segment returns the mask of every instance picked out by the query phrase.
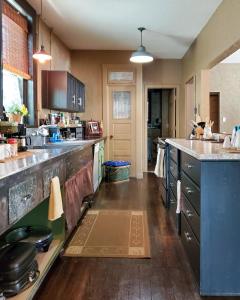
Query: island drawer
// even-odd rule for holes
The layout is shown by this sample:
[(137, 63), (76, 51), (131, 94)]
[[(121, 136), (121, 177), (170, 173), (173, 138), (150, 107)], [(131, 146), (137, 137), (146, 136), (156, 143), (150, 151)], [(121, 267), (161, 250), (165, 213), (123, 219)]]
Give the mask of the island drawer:
[(195, 209), (200, 216), (200, 191), (199, 189), (189, 177), (182, 172), (182, 184), (181, 189), (184, 194), (191, 204)]
[(181, 239), (186, 252), (193, 270), (195, 274), (198, 281), (199, 283), (200, 275), (200, 247), (199, 243), (194, 235), (191, 228), (186, 219), (184, 214), (182, 214), (181, 219)]
[(0, 196), (0, 235), (4, 229), (8, 226), (8, 206), (7, 195), (3, 193)]
[(184, 152), (181, 152), (181, 166), (184, 172), (198, 185), (200, 185), (200, 173), (201, 165), (200, 161), (189, 155)]
[(15, 185), (9, 188), (8, 196), (9, 198), (9, 224), (11, 224), (18, 220), (22, 217), (37, 205), (42, 199), (42, 186), (40, 178), (36, 174), (31, 176), (25, 177), (25, 180), (17, 182)]
[(64, 184), (64, 183), (66, 179), (66, 168), (64, 160), (59, 160), (51, 165), (50, 167), (48, 166), (43, 169), (43, 193), (44, 199), (48, 197), (50, 193), (51, 181), (52, 178), (56, 176), (59, 177), (60, 183), (61, 185)]
[(171, 173), (169, 175), (169, 185), (172, 190), (175, 197), (177, 198), (177, 180), (173, 177)]
[(178, 149), (170, 145), (169, 146), (169, 153), (170, 159), (174, 160), (177, 165), (178, 162)]
[(178, 179), (178, 165), (172, 160), (170, 160), (170, 164), (169, 168), (170, 166), (170, 171), (172, 175), (176, 178), (177, 181)]
[(199, 241), (200, 241), (200, 218), (198, 214), (197, 214), (195, 210), (187, 199), (184, 194), (182, 194), (183, 200), (182, 210), (193, 232)]
[(87, 148), (82, 150), (81, 152), (71, 153), (72, 154), (68, 156), (66, 160), (66, 168), (67, 172), (66, 175), (67, 179), (68, 179), (75, 174), (91, 160), (93, 160), (93, 152), (92, 147), (87, 147)]

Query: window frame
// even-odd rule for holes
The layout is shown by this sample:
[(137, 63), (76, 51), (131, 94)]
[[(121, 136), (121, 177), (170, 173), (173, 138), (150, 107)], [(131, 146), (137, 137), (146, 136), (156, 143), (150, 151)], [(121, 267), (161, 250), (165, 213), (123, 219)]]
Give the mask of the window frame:
[[(36, 12), (31, 5), (24, 0), (6, 0), (8, 3), (17, 9), (19, 6), (19, 11), (29, 19), (30, 17), (32, 22), (28, 22), (29, 32), (29, 36), (28, 40), (30, 44), (29, 51), (29, 63), (32, 67), (32, 71), (31, 76), (32, 74), (33, 88), (33, 116), (31, 116), (31, 120), (28, 120), (28, 127), (34, 127), (38, 126), (37, 115), (37, 63), (33, 60), (32, 55), (35, 51), (36, 47)], [(4, 117), (3, 116), (3, 73), (2, 52), (2, 25), (0, 29), (0, 34), (1, 38), (0, 45), (1, 49), (0, 54), (0, 113), (0, 118)], [(28, 107), (30, 106), (28, 102), (29, 101), (28, 96), (28, 91), (30, 84), (29, 80), (23, 79), (23, 91), (24, 89), (23, 98), (23, 103)], [(2, 6), (4, 0), (0, 0), (0, 22), (2, 22), (2, 15), (3, 11)]]

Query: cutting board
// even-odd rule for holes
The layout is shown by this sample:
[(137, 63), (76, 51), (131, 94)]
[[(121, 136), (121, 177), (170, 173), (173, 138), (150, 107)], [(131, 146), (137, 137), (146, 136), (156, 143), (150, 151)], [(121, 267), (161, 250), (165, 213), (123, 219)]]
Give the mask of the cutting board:
[(31, 157), (34, 153), (30, 151), (27, 151), (23, 152), (18, 152), (18, 155), (14, 157), (7, 158), (3, 160), (0, 160), (0, 163), (6, 163), (8, 162), (17, 160), (22, 159), (29, 157)]

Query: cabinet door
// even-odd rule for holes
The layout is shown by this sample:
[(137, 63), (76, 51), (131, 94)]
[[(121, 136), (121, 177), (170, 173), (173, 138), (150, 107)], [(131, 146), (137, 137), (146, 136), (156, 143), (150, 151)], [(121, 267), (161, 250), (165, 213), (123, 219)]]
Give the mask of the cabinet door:
[(68, 111), (77, 111), (76, 104), (76, 79), (70, 74), (68, 74), (68, 84), (67, 88), (68, 106)]
[(67, 87), (68, 83), (67, 76), (67, 72), (63, 71), (42, 71), (42, 107), (45, 108), (57, 110), (68, 110), (67, 91)]
[(82, 112), (86, 111), (85, 110), (85, 87), (83, 83), (77, 80), (76, 81), (76, 103), (77, 111)]

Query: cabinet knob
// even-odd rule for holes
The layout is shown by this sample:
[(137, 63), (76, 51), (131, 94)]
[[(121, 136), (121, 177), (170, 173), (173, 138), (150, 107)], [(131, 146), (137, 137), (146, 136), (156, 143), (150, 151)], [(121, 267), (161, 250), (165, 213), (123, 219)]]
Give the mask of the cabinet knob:
[(188, 169), (190, 169), (194, 167), (190, 164), (185, 164)]
[(22, 199), (22, 201), (26, 201), (31, 199), (32, 195), (30, 194), (25, 195)]
[(113, 139), (113, 135), (110, 135), (110, 139)]
[(191, 235), (187, 232), (184, 232), (184, 234), (186, 238), (187, 241), (191, 241), (192, 239)]
[(185, 189), (188, 194), (192, 194), (194, 191), (189, 187), (185, 187)]
[(76, 96), (74, 94), (72, 97), (72, 100), (73, 98), (72, 102), (75, 106), (76, 100)]
[(193, 215), (191, 211), (190, 210), (186, 210), (187, 217), (191, 218)]

